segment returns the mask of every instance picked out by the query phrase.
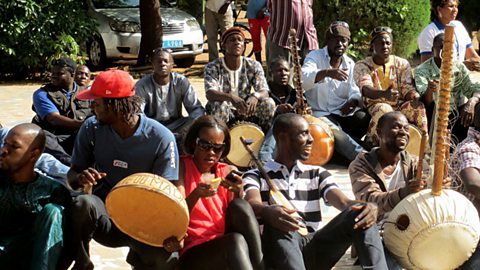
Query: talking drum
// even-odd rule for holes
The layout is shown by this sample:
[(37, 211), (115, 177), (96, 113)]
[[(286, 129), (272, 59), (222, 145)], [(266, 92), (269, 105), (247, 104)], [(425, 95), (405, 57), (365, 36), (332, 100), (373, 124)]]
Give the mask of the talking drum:
[(440, 196), (431, 195), (431, 190), (422, 190), (403, 199), (390, 213), (384, 225), (384, 242), (387, 248), (405, 269), (425, 269), (440, 270), (455, 269), (464, 263), (474, 252), (479, 241), (480, 223), (476, 209), (466, 197), (453, 190), (443, 190)]
[(311, 153), (308, 159), (302, 163), (313, 165), (323, 165), (329, 162), (332, 157), (334, 149), (334, 137), (332, 132), (329, 126), (325, 122), (320, 119), (310, 115), (303, 115), (304, 119), (306, 119), (309, 125), (311, 134), (314, 140)]
[(253, 151), (257, 155), (262, 145), (264, 138), (264, 134), (260, 127), (252, 123), (248, 122), (240, 122), (232, 126), (230, 130), (231, 142), (231, 148), (229, 153), (226, 158), (229, 162), (238, 167), (243, 168), (249, 168), (251, 165), (251, 158), (249, 154), (242, 145), (242, 144), (239, 138), (243, 136), (247, 141), (251, 141), (252, 143), (250, 146)]
[(174, 236), (179, 240), (183, 239), (186, 233), (189, 222), (189, 214), (188, 207), (182, 195), (176, 187), (167, 180), (157, 175), (149, 173), (137, 173), (129, 176), (117, 183), (106, 198), (106, 207), (109, 214), (114, 223), (122, 232), (143, 243), (153, 246), (162, 247), (164, 239)]
[(422, 139), (421, 130), (415, 126), (410, 124), (409, 127), (409, 142), (405, 150), (410, 154), (418, 157), (419, 156), (421, 140)]

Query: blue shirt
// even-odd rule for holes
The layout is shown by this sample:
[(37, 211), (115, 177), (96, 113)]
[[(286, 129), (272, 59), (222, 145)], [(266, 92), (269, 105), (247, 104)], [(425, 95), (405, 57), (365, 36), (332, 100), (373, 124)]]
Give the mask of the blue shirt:
[(258, 11), (266, 4), (266, 0), (250, 0), (248, 1), (247, 10), (247, 18), (250, 19), (255, 19)]
[[(33, 105), (38, 116), (43, 120), (48, 114), (53, 113), (59, 112), (58, 108), (55, 105), (50, 99), (48, 96), (47, 92), (41, 88), (37, 90), (36, 90), (33, 95)], [(73, 84), (73, 89), (70, 93), (66, 91), (62, 92), (69, 101), (73, 93), (77, 91), (78, 88), (76, 83)]]
[(95, 117), (88, 118), (82, 125), (76, 138), (76, 141), (71, 161), (73, 166), (80, 168), (94, 167), (100, 172), (104, 172), (108, 175), (103, 179), (99, 181), (99, 186), (95, 187), (94, 194), (104, 199), (110, 190), (122, 179), (134, 173), (145, 172), (153, 173), (172, 181), (178, 180), (178, 164), (179, 160), (177, 147), (174, 136), (167, 128), (158, 122), (145, 116), (144, 114), (140, 114), (138, 128), (131, 137), (122, 139), (110, 125), (99, 123)]

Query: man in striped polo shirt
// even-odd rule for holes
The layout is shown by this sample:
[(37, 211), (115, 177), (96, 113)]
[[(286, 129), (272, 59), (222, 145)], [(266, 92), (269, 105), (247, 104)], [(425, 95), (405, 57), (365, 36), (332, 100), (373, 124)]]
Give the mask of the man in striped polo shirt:
[[(291, 208), (269, 203), (270, 195), (270, 188), (265, 179), (257, 169), (247, 172), (244, 176), (244, 189), (246, 193), (245, 199), (250, 203), (255, 213), (264, 223), (263, 239), (265, 262), (274, 269), (331, 269), (347, 250), (350, 245), (354, 244), (358, 252), (361, 265), (365, 269), (387, 269), (383, 248), (375, 222), (377, 213), (377, 205), (351, 200), (346, 197), (333, 181), (333, 178), (328, 171), (319, 166), (304, 165), (301, 161), (306, 160), (310, 154), (313, 141), (308, 124), (300, 115), (289, 113), (277, 116), (272, 130), (277, 143), (276, 155), (274, 159), (267, 162), (264, 167), (266, 172), (273, 183), (291, 204)], [(321, 221), (320, 201), (321, 197), (327, 203), (342, 211), (339, 215), (323, 227)], [(297, 233), (302, 226), (306, 226), (309, 232), (305, 237)], [(297, 219), (291, 215), (295, 212), (301, 216), (301, 220)]]

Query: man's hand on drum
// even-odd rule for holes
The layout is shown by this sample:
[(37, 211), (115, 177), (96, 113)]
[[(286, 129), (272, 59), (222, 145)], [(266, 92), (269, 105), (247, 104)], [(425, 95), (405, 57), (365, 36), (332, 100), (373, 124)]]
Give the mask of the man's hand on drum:
[(230, 97), (232, 105), (235, 107), (240, 115), (246, 115), (247, 111), (247, 103), (240, 97), (234, 94), (230, 94)]
[(351, 99), (344, 104), (340, 110), (342, 114), (343, 115), (347, 115), (353, 112), (355, 108), (356, 108), (358, 104), (358, 100), (352, 99)]
[(253, 116), (255, 112), (255, 110), (259, 100), (258, 99), (255, 95), (252, 95), (248, 97), (246, 101), (247, 110), (246, 115), (249, 116)]
[(452, 180), (451, 177), (446, 177), (442, 182), (442, 187), (446, 189), (447, 189), (451, 188), (452, 184)]
[(263, 208), (262, 214), (262, 218), (266, 223), (275, 228), (281, 231), (285, 232), (298, 231), (301, 227), (301, 223), (291, 215), (297, 211), (295, 210), (286, 208), (282, 206), (278, 205), (270, 205)]
[(99, 172), (95, 169), (90, 167), (86, 169), (77, 174), (77, 181), (79, 186), (86, 187), (91, 187), (97, 184), (97, 181), (107, 176), (107, 174), (103, 172)]
[(354, 229), (367, 229), (376, 223), (378, 212), (378, 208), (376, 204), (370, 203), (357, 203), (353, 205), (352, 204), (351, 209), (354, 211), (358, 211), (360, 212), (355, 219)]
[(164, 240), (163, 245), (163, 246), (166, 251), (171, 253), (174, 252), (178, 251), (183, 248), (184, 243), (183, 239), (179, 241), (175, 235)]
[(426, 180), (428, 176), (427, 175), (423, 175), (421, 180), (417, 180), (414, 178), (407, 182), (406, 186), (400, 189), (400, 193), (402, 198), (407, 196), (407, 195), (415, 193), (420, 191), (424, 189), (427, 184)]
[(197, 187), (194, 191), (195, 195), (199, 197), (210, 197), (216, 194), (217, 192), (217, 190), (212, 188), (210, 184), (200, 182)]

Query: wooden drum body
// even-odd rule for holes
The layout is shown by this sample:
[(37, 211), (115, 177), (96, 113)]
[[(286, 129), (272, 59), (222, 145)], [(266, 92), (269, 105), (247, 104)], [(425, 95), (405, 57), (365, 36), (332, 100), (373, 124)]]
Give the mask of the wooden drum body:
[(431, 195), (431, 190), (423, 190), (405, 198), (390, 212), (384, 227), (384, 242), (387, 248), (405, 269), (425, 269), (440, 270), (454, 269), (465, 263), (475, 250), (479, 240), (480, 228), (480, 221), (475, 207), (466, 197), (453, 190), (443, 190), (440, 196)]
[(329, 162), (333, 155), (334, 149), (334, 137), (332, 132), (329, 126), (323, 121), (313, 116), (309, 115), (302, 116), (306, 119), (309, 125), (311, 134), (314, 140), (311, 153), (308, 159), (302, 163), (313, 165), (323, 165)]
[(106, 207), (109, 214), (114, 223), (122, 232), (143, 243), (153, 246), (162, 247), (164, 239), (174, 236), (179, 240), (183, 239), (186, 233), (189, 222), (189, 213), (187, 204), (179, 190), (171, 183), (167, 180), (157, 175), (149, 173), (137, 173), (129, 176), (118, 182), (108, 195), (106, 199)]
[(234, 165), (240, 168), (249, 168), (251, 165), (251, 158), (249, 154), (245, 149), (242, 144), (240, 140), (242, 136), (247, 140), (251, 140), (253, 142), (250, 146), (253, 152), (258, 155), (260, 149), (263, 143), (264, 139), (264, 133), (258, 125), (248, 122), (241, 122), (234, 125), (230, 130), (231, 142), (231, 146), (230, 151), (226, 158), (230, 162)]

